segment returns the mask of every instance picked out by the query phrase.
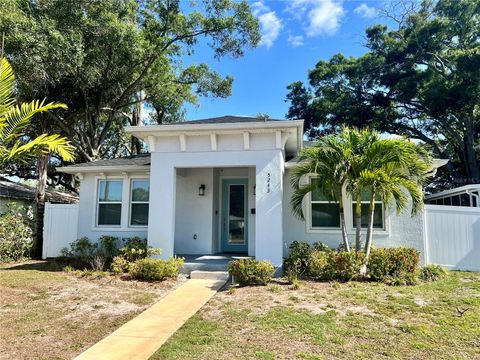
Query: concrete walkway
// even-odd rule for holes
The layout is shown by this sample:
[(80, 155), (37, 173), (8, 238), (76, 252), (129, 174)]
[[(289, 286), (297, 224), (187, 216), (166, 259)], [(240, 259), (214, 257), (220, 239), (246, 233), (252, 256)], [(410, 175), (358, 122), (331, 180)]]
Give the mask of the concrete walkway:
[(147, 359), (176, 331), (208, 301), (227, 281), (226, 277), (222, 279), (191, 279), (181, 286), (163, 298), (151, 307), (81, 354), (76, 359), (102, 360), (113, 359), (118, 360)]

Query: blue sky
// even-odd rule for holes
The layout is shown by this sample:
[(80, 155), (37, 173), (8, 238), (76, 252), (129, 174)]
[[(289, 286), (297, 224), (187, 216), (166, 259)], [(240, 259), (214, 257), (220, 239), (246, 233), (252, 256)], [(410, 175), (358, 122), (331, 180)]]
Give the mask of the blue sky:
[(251, 5), (261, 24), (262, 41), (259, 47), (246, 51), (245, 56), (239, 59), (224, 58), (219, 61), (213, 59), (212, 52), (202, 47), (196, 52), (192, 60), (196, 62), (206, 62), (215, 70), (224, 75), (234, 76), (234, 82), (231, 97), (225, 99), (201, 98), (199, 107), (187, 106), (186, 118), (190, 120), (225, 115), (235, 115), (254, 116), (259, 113), (267, 113), (273, 118), (284, 118), (289, 106), (284, 100), (287, 92), (286, 86), (296, 80), (306, 81), (308, 69), (312, 69), (319, 60), (327, 60), (333, 55), (340, 52), (347, 56), (359, 56), (366, 51), (363, 45), (365, 28), (376, 23), (385, 22), (379, 18), (378, 9), (384, 3), (379, 0), (362, 1), (320, 0), (265, 1), (251, 1)]

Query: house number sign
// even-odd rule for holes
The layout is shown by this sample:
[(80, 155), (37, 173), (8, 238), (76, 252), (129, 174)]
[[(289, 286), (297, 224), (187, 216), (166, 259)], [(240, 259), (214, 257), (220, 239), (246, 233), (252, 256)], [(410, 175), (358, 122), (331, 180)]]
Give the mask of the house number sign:
[(271, 174), (269, 173), (267, 173), (267, 180), (266, 178), (267, 186), (267, 191), (265, 192), (270, 193), (271, 178)]

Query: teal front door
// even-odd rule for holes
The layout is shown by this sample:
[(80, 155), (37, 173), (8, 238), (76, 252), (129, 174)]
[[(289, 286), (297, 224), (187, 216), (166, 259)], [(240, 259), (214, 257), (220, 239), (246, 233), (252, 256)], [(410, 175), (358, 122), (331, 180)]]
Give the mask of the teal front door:
[(248, 179), (223, 179), (222, 185), (221, 238), (222, 252), (247, 253), (248, 251)]

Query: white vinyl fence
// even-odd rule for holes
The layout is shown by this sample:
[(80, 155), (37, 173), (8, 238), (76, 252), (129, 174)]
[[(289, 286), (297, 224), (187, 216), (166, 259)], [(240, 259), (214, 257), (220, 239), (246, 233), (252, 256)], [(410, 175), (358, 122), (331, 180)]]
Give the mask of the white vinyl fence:
[[(480, 271), (480, 208), (436, 205), (426, 205), (424, 214), (425, 238), (425, 262), (429, 264), (437, 264), (450, 269)], [(70, 243), (77, 239), (78, 209), (78, 204), (53, 204), (47, 203), (45, 209), (43, 255), (43, 259), (59, 256), (62, 248), (68, 247)]]
[(480, 271), (480, 208), (453, 206), (431, 205), (425, 205), (425, 240), (426, 262), (432, 264), (437, 264), (447, 268), (452, 269), (475, 271)]
[(70, 243), (77, 239), (78, 209), (78, 204), (54, 204), (46, 203), (45, 207), (43, 237), (43, 244), (42, 259), (59, 256), (62, 248), (68, 247)]

